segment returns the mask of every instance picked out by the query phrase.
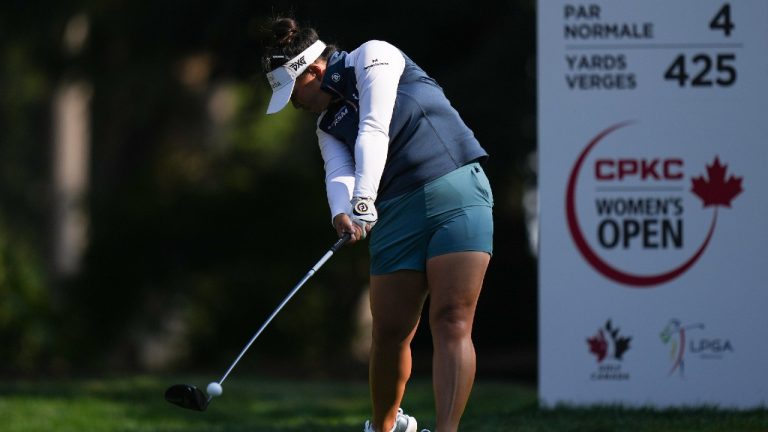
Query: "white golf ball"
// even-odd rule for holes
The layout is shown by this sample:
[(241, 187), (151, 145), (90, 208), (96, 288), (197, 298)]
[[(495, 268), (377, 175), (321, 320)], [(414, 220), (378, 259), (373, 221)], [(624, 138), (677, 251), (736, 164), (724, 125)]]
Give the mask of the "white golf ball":
[(223, 391), (222, 387), (219, 383), (215, 382), (210, 382), (212, 383), (209, 383), (206, 390), (207, 390), (208, 395), (215, 397), (221, 395)]

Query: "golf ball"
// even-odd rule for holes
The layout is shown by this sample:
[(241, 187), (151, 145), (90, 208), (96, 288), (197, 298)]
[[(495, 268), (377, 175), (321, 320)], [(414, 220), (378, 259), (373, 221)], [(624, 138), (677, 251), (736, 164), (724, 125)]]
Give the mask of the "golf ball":
[(210, 382), (207, 387), (207, 391), (208, 395), (213, 396), (219, 396), (221, 395), (223, 391), (222, 387), (219, 383), (215, 382)]

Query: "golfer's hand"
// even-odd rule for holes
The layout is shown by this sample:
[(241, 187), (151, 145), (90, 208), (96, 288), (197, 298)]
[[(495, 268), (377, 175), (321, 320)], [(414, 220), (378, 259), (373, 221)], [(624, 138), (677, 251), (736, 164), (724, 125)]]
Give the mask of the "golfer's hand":
[(366, 197), (360, 197), (356, 196), (351, 199), (352, 211), (350, 217), (353, 223), (361, 227), (363, 234), (362, 238), (364, 239), (376, 223), (378, 219), (378, 215), (374, 203), (373, 199)]
[(341, 237), (346, 233), (351, 234), (349, 242), (347, 243), (352, 244), (364, 238), (363, 232), (361, 227), (354, 223), (348, 215), (344, 213), (340, 213), (334, 217), (333, 224), (338, 236)]

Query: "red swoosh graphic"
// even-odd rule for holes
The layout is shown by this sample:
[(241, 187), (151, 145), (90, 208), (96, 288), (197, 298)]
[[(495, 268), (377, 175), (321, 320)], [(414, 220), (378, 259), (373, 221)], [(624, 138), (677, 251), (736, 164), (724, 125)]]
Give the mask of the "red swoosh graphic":
[(696, 263), (708, 245), (714, 231), (717, 220), (717, 208), (716, 206), (708, 233), (703, 243), (698, 249), (693, 256), (679, 266), (667, 272), (649, 275), (641, 275), (629, 273), (615, 267), (605, 261), (594, 252), (586, 240), (580, 228), (575, 208), (575, 194), (578, 175), (585, 160), (590, 151), (606, 136), (616, 130), (633, 123), (632, 121), (625, 121), (614, 125), (606, 129), (593, 138), (586, 148), (582, 152), (574, 165), (569, 178), (566, 194), (566, 213), (569, 230), (578, 249), (590, 265), (606, 277), (617, 282), (635, 287), (645, 288), (667, 282), (681, 275)]
[(668, 375), (671, 375), (682, 363), (685, 350), (685, 329), (681, 328), (679, 331), (680, 337), (680, 345), (679, 349), (678, 356), (673, 366)]

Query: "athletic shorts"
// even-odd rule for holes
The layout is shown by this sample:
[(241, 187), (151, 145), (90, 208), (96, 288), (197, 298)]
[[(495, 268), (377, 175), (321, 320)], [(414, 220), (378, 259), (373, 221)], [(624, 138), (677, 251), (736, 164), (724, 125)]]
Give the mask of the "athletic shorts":
[(473, 162), (446, 174), (408, 193), (376, 204), (379, 218), (369, 237), (369, 244), (372, 275), (386, 274), (405, 269), (424, 272), (429, 258), (453, 252), (470, 251), (479, 251), (492, 254), (493, 220), (492, 215), (493, 197), (489, 182), (479, 163)]

